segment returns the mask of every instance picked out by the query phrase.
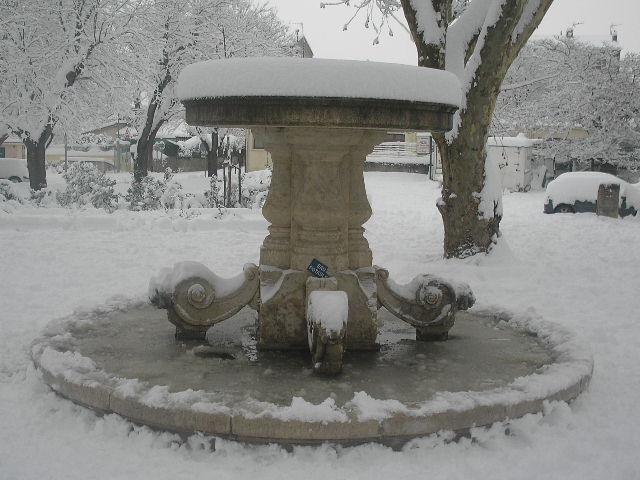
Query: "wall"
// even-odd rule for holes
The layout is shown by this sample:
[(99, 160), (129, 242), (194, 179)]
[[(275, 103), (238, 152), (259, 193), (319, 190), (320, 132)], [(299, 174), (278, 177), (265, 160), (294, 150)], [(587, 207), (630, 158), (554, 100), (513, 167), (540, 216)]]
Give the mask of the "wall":
[(0, 148), (4, 149), (4, 158), (22, 158), (22, 159), (26, 158), (26, 150), (23, 143), (19, 142), (6, 141), (0, 145)]
[(246, 145), (246, 170), (247, 172), (263, 170), (272, 166), (271, 158), (270, 154), (259, 145), (255, 144), (254, 137), (250, 129), (245, 131)]

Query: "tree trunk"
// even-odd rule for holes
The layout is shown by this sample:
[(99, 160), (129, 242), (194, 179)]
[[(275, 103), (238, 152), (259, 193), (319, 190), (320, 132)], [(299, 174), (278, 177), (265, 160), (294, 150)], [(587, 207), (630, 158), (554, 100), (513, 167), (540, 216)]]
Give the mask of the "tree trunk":
[(27, 151), (27, 165), (29, 173), (30, 183), (30, 188), (37, 191), (47, 187), (46, 171), (45, 158), (46, 148), (53, 137), (51, 126), (47, 124), (37, 140), (26, 138), (23, 141)]
[[(151, 101), (147, 108), (145, 124), (140, 135), (136, 150), (136, 157), (134, 160), (134, 182), (140, 183), (152, 167), (153, 155), (153, 149), (156, 137), (159, 130), (166, 120), (164, 117), (156, 121), (156, 113), (158, 109), (161, 95), (164, 90), (170, 82), (172, 78), (170, 72), (166, 70), (165, 75), (157, 86)], [(168, 54), (165, 52), (163, 63), (167, 66), (168, 60)]]
[[(529, 4), (520, 0), (509, 0), (503, 4), (498, 20), (483, 31), (476, 32), (475, 37), (470, 39), (464, 53), (464, 69), (468, 68), (467, 64), (473, 54), (482, 59), (472, 72), (466, 72), (466, 77), (474, 79), (469, 85), (463, 85), (463, 92), (466, 97), (463, 108), (458, 112), (457, 132), (450, 132), (450, 138), (446, 139), (444, 134), (433, 134), (441, 155), (443, 167), (443, 180), (442, 197), (438, 204), (444, 223), (444, 256), (462, 258), (490, 250), (499, 235), (499, 226), (501, 218), (501, 202), (499, 190), (491, 192), (485, 189), (487, 177), (485, 170), (486, 156), (486, 141), (490, 128), (491, 119), (501, 84), (508, 69), (520, 50), (542, 19), (553, 0), (541, 0), (532, 12), (527, 9)], [(412, 0), (400, 0), (418, 53), (418, 65), (425, 67), (445, 69), (446, 35), (432, 43), (425, 43), (422, 27)], [(437, 17), (438, 27), (447, 32), (453, 17), (451, 0), (430, 0)], [(483, 41), (478, 43), (479, 34), (483, 34)]]
[(443, 218), (444, 230), (444, 257), (449, 258), (465, 258), (483, 252), (488, 252), (499, 235), (499, 225), (501, 218), (501, 209), (498, 201), (493, 203), (493, 211), (482, 214), (479, 210), (481, 200), (480, 195), (484, 187), (486, 148), (477, 149), (468, 134), (461, 134), (451, 145), (447, 144), (443, 135), (435, 135), (435, 139), (441, 154), (443, 174), (442, 200), (438, 202), (438, 208)]
[(242, 163), (239, 156), (238, 167), (238, 202), (239, 206), (242, 206)]
[(151, 128), (151, 122), (153, 118), (153, 113), (139, 138), (136, 149), (136, 157), (134, 160), (134, 181), (139, 184), (152, 168), (153, 150), (157, 133), (163, 122), (159, 123), (155, 128)]
[(218, 166), (218, 153), (217, 149), (218, 145), (218, 132), (214, 130), (211, 134), (211, 148), (204, 142), (207, 146), (207, 177), (217, 176)]
[(222, 166), (223, 172), (223, 202), (223, 206), (227, 207), (227, 188), (228, 190), (227, 180), (226, 165), (224, 162)]
[(232, 170), (233, 166), (229, 162), (228, 169), (228, 178), (227, 182), (228, 184), (227, 193), (226, 206), (230, 208), (232, 206), (231, 204), (232, 176)]
[(458, 112), (459, 122), (457, 134), (447, 141), (442, 133), (434, 136), (442, 157), (443, 175), (442, 200), (437, 204), (443, 218), (445, 234), (444, 245), (444, 257), (449, 258), (464, 258), (480, 253), (488, 253), (499, 237), (499, 227), (502, 216), (501, 191), (499, 185), (496, 191), (485, 190), (488, 172), (486, 170), (486, 141), (490, 130), (492, 117), (500, 87), (509, 65), (504, 58), (507, 46), (497, 40), (489, 41), (494, 30), (490, 28), (481, 55), (484, 60), (475, 73), (477, 80), (468, 90), (466, 99), (467, 107)]
[(31, 190), (40, 190), (47, 187), (45, 160), (45, 144), (41, 142), (34, 142), (30, 140), (24, 140), (27, 152), (27, 165), (29, 173), (30, 183)]
[(147, 176), (149, 168), (148, 167), (150, 159), (149, 155), (146, 153), (153, 148), (149, 148), (149, 142), (148, 138), (144, 138), (141, 136), (138, 141), (136, 148), (136, 156), (134, 159), (133, 171), (134, 175), (134, 182), (139, 183)]

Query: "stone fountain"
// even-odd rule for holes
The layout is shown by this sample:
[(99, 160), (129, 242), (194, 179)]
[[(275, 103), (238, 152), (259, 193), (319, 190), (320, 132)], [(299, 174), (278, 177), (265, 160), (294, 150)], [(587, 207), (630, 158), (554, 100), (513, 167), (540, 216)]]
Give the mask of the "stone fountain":
[[(163, 270), (150, 281), (149, 295), (155, 307), (144, 301), (118, 302), (54, 323), (33, 346), (33, 359), (45, 382), (59, 394), (99, 411), (117, 413), (137, 423), (186, 434), (197, 432), (247, 441), (310, 444), (327, 441), (349, 444), (376, 441), (398, 446), (409, 439), (443, 430), (461, 431), (542, 410), (547, 400), (572, 400), (588, 385), (592, 370), (592, 358), (573, 344), (570, 336), (533, 316), (516, 317), (493, 311), (464, 312), (475, 302), (469, 286), (424, 273), (403, 286), (393, 281), (386, 269), (374, 265), (363, 225), (372, 215), (362, 174), (365, 157), (392, 130), (450, 130), (460, 91), (455, 75), (416, 67), (362, 62), (285, 58), (212, 61), (190, 66), (181, 75), (178, 92), (186, 108), (187, 122), (193, 125), (249, 127), (273, 157), (272, 184), (263, 212), (270, 225), (260, 250), (260, 265), (249, 264), (234, 278), (221, 278), (204, 265), (188, 261)], [(455, 335), (445, 343), (455, 322)]]
[(243, 281), (225, 295), (218, 293), (214, 274), (201, 265), (193, 276), (180, 265), (154, 282), (153, 302), (168, 310), (169, 320), (176, 325), (176, 338), (204, 338), (208, 329), (249, 305), (259, 312), (257, 339), (259, 349), (292, 350), (310, 348), (315, 371), (334, 375), (341, 371), (344, 351), (377, 350), (377, 310), (382, 306), (415, 328), (417, 340), (444, 340), (455, 319), (455, 311), (468, 308), (475, 302), (468, 286), (450, 283), (430, 275), (421, 275), (407, 285), (396, 285), (384, 268), (372, 266), (372, 254), (362, 228), (372, 213), (366, 194), (363, 174), (365, 157), (378, 144), (383, 142), (389, 130), (450, 131), (459, 93), (456, 76), (444, 71), (354, 62), (281, 58), (277, 59), (241, 59), (203, 63), (186, 68), (181, 77), (180, 89), (189, 125), (247, 127), (270, 153), (273, 162), (272, 185), (262, 213), (271, 225), (260, 251), (260, 266), (246, 265)]

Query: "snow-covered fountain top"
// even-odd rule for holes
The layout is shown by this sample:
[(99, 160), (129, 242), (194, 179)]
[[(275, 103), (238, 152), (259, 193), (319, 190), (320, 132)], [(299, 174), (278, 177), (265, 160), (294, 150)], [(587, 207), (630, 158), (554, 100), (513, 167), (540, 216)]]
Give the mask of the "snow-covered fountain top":
[(346, 60), (308, 59), (289, 57), (272, 58), (250, 58), (206, 61), (188, 66), (181, 73), (178, 84), (178, 96), (187, 108), (187, 121), (192, 124), (211, 123), (215, 119), (229, 126), (313, 126), (419, 130), (449, 130), (453, 114), (460, 104), (460, 89), (457, 77), (450, 72), (406, 65)]
[(178, 89), (178, 96), (182, 101), (202, 98), (234, 96), (299, 96), (388, 99), (458, 105), (460, 101), (460, 88), (457, 76), (447, 71), (397, 64), (348, 60), (316, 59), (307, 59), (295, 57), (263, 57), (205, 61), (188, 66), (181, 72)]

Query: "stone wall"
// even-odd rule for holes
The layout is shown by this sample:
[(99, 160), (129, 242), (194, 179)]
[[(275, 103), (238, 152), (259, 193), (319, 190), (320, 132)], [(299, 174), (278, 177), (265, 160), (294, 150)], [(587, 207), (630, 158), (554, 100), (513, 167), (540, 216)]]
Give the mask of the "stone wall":
[(392, 163), (370, 162), (365, 162), (364, 170), (368, 172), (398, 172), (413, 173), (428, 174), (429, 170), (429, 165), (425, 164), (409, 163), (404, 163), (396, 162)]

